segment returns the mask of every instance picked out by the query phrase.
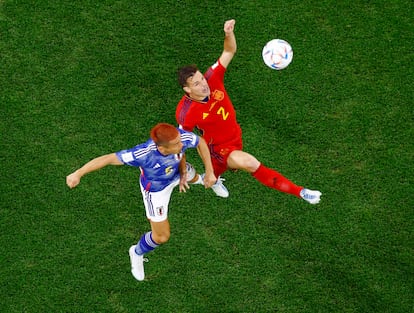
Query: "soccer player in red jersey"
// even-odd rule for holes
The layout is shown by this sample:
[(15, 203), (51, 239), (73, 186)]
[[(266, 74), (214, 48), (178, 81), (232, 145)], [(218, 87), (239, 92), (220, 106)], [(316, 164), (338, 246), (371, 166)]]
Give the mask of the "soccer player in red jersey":
[[(239, 169), (249, 172), (256, 179), (266, 186), (287, 193), (294, 195), (307, 201), (312, 204), (319, 203), (321, 192), (304, 188), (295, 184), (278, 172), (265, 166), (252, 155), (242, 150), (242, 131), (236, 119), (236, 112), (224, 86), (224, 77), (226, 70), (237, 50), (236, 38), (234, 32), (235, 20), (229, 20), (224, 23), (224, 31), (225, 35), (223, 52), (215, 64), (210, 67), (203, 76), (195, 65), (186, 66), (179, 69), (178, 74), (178, 80), (185, 93), (178, 105), (176, 111), (176, 118), (178, 123), (184, 130), (191, 131), (195, 128), (199, 130), (209, 147), (215, 174), (217, 178), (228, 169)], [(212, 188), (218, 196), (227, 198), (229, 194), (220, 177)]]

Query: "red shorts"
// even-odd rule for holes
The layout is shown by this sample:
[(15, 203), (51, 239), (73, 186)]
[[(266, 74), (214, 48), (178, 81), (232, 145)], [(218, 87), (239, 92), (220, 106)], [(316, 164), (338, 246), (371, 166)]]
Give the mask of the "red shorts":
[(209, 144), (209, 146), (214, 173), (217, 178), (228, 169), (227, 162), (228, 156), (229, 158), (230, 153), (236, 150), (242, 150), (242, 138), (238, 138), (232, 141), (222, 144), (217, 145)]

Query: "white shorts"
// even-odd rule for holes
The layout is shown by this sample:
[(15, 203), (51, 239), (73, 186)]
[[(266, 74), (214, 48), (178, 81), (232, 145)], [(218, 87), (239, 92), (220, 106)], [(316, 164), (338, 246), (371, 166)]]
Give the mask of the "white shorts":
[[(173, 190), (179, 183), (179, 179), (176, 179), (164, 189), (156, 192), (146, 191), (140, 183), (140, 187), (141, 191), (146, 212), (146, 215), (148, 219), (154, 222), (160, 222), (165, 221), (168, 217), (168, 207), (171, 196)], [(186, 163), (187, 171), (187, 181), (191, 181), (195, 177), (196, 173), (195, 169), (190, 163)]]

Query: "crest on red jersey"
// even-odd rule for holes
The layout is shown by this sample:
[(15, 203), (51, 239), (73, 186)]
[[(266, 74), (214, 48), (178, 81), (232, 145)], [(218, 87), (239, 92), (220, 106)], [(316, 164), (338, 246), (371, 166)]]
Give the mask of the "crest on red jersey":
[(222, 91), (218, 90), (214, 90), (212, 94), (212, 95), (215, 100), (219, 101), (223, 100), (224, 96), (224, 93)]

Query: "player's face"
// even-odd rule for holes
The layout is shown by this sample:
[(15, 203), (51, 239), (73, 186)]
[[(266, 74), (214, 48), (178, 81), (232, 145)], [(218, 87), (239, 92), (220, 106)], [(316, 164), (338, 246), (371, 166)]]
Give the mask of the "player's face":
[(166, 144), (165, 144), (158, 146), (159, 151), (164, 155), (177, 154), (181, 153), (183, 146), (183, 145), (181, 141), (181, 137), (179, 133), (176, 138), (170, 141)]
[(196, 100), (202, 100), (209, 96), (210, 94), (210, 88), (207, 82), (207, 81), (203, 75), (200, 71), (197, 71), (193, 76), (187, 79), (187, 86), (184, 87), (185, 92), (192, 98)]

